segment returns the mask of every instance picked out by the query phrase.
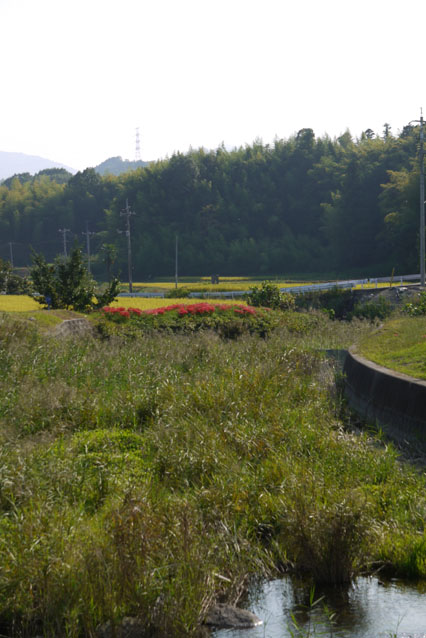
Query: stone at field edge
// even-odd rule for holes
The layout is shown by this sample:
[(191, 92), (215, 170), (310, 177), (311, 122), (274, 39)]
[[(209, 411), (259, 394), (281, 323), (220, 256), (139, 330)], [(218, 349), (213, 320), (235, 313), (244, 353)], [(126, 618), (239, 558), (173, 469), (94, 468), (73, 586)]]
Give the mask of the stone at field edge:
[(261, 625), (263, 621), (259, 619), (256, 615), (249, 611), (225, 604), (215, 604), (209, 611), (204, 622), (208, 626), (216, 628), (226, 628), (241, 629), (253, 627)]

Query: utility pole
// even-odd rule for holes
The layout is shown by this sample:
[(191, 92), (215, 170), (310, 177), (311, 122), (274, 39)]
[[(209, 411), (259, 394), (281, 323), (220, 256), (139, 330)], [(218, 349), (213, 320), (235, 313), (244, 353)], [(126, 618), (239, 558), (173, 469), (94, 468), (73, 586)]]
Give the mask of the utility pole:
[(135, 215), (134, 211), (131, 211), (129, 207), (128, 201), (126, 198), (126, 205), (125, 209), (120, 212), (120, 216), (126, 216), (126, 231), (117, 231), (120, 233), (125, 232), (127, 239), (128, 261), (128, 267), (129, 289), (130, 294), (133, 292), (132, 285), (132, 270), (131, 247), (131, 242), (130, 219), (131, 215)]
[(88, 221), (86, 221), (86, 230), (81, 233), (86, 236), (87, 259), (88, 266), (88, 270), (89, 276), (91, 273), (91, 267), (90, 246), (90, 236), (97, 234), (94, 232), (90, 232), (88, 229)]
[(63, 234), (63, 244), (64, 256), (67, 257), (67, 241), (66, 236), (67, 232), (71, 232), (70, 229), (69, 229), (63, 228), (65, 229), (60, 229), (57, 231)]
[(423, 288), (425, 285), (425, 205), (424, 164), (424, 131), (423, 129), (424, 121), (421, 107), (421, 113), (420, 120), (413, 120), (408, 124), (416, 123), (420, 123), (420, 138), (419, 151), (420, 173), (420, 248), (420, 283)]
[(421, 108), (420, 127), (420, 147), (419, 151), (420, 171), (420, 270), (421, 286), (425, 287), (425, 211), (424, 206), (425, 202), (424, 187), (424, 139), (423, 124), (424, 122)]
[(178, 236), (176, 233), (175, 242), (175, 288), (179, 287), (178, 286)]
[(9, 242), (10, 252), (10, 261), (12, 268), (14, 267), (13, 256), (13, 243), (15, 242)]

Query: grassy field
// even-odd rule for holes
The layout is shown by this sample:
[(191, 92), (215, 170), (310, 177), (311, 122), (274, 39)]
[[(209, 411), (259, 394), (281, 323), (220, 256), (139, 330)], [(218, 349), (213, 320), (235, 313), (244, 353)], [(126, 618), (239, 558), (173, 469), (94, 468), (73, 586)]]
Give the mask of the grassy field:
[(383, 326), (374, 333), (363, 339), (359, 345), (359, 352), (367, 358), (379, 364), (397, 371), (422, 379), (426, 379), (426, 316), (412, 317), (403, 316), (386, 321)]
[(0, 632), (7, 636), (94, 637), (99, 623), (137, 615), (144, 619), (147, 636), (194, 636), (212, 600), (237, 600), (250, 581), (288, 570), (310, 576), (317, 582), (344, 582), (360, 569), (368, 571), (381, 567), (396, 575), (426, 578), (425, 476), (400, 462), (392, 446), (350, 431), (332, 372), (320, 349), (351, 345), (372, 328), (364, 322), (341, 323), (328, 320), (323, 314), (282, 314), (279, 327), (266, 339), (253, 336), (224, 340), (210, 330), (192, 335), (115, 335), (100, 339), (90, 335), (58, 340), (39, 331), (36, 324), (2, 313), (0, 319)]

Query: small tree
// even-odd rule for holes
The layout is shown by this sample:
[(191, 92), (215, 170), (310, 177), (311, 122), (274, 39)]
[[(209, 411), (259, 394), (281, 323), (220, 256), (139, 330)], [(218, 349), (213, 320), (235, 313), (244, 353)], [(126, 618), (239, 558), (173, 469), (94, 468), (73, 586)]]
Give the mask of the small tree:
[(115, 278), (109, 283), (105, 291), (101, 295), (95, 292), (96, 283), (89, 274), (84, 264), (81, 251), (76, 244), (68, 258), (57, 257), (53, 264), (48, 264), (43, 255), (34, 253), (32, 257), (34, 265), (30, 271), (34, 289), (33, 298), (41, 304), (55, 308), (65, 308), (83, 312), (107, 305), (113, 301), (119, 292), (119, 281)]
[(6, 261), (0, 258), (0, 293), (13, 294), (24, 294), (28, 292), (29, 286), (28, 281), (24, 278), (13, 273), (13, 268), (10, 261)]

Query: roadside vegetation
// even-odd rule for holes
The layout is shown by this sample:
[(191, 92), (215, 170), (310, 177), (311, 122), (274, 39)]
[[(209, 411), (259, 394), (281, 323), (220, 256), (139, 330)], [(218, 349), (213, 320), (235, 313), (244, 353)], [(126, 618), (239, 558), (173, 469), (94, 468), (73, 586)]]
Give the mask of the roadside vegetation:
[[(354, 434), (337, 389), (333, 370), (322, 353), (323, 348), (347, 347), (372, 329), (367, 321), (337, 322), (320, 312), (261, 311), (275, 320), (267, 334), (222, 335), (211, 329), (187, 332), (129, 330), (141, 316), (110, 319), (100, 312), (91, 315), (95, 328), (92, 334), (56, 339), (19, 315), (0, 314), (0, 633), (12, 636), (94, 636), (101, 622), (117, 623), (125, 616), (140, 616), (146, 625), (146, 636), (194, 636), (213, 600), (237, 601), (250, 581), (285, 571), (304, 574), (318, 583), (346, 583), (361, 570), (370, 572), (378, 568), (403, 577), (426, 578), (425, 477), (399, 461), (394, 448), (364, 434)], [(111, 332), (97, 332), (96, 323), (113, 326)]]
[(387, 321), (371, 335), (361, 341), (358, 350), (361, 355), (383, 366), (420, 379), (426, 380), (426, 316), (411, 317), (400, 316)]

